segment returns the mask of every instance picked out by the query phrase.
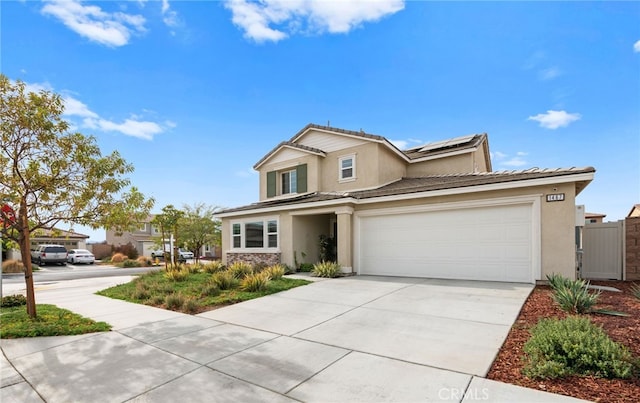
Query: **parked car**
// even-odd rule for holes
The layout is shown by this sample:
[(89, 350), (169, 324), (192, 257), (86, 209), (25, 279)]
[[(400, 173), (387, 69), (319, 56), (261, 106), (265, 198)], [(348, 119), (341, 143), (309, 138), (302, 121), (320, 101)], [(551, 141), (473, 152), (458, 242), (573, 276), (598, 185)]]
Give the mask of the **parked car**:
[(50, 244), (48, 245), (40, 245), (35, 248), (31, 253), (31, 261), (41, 266), (48, 264), (58, 264), (65, 265), (67, 261), (67, 251), (65, 247), (61, 245)]
[(89, 251), (85, 249), (71, 249), (68, 252), (67, 262), (74, 264), (79, 263), (94, 264), (95, 260), (95, 256)]
[[(192, 259), (194, 258), (194, 254), (190, 251), (179, 248), (178, 251), (178, 260), (181, 261), (185, 261), (188, 259)], [(159, 250), (155, 250), (151, 251), (151, 256), (153, 259), (158, 258), (164, 258), (164, 253), (166, 252), (161, 249), (157, 249)], [(166, 253), (170, 256), (171, 252), (167, 246), (167, 248)]]

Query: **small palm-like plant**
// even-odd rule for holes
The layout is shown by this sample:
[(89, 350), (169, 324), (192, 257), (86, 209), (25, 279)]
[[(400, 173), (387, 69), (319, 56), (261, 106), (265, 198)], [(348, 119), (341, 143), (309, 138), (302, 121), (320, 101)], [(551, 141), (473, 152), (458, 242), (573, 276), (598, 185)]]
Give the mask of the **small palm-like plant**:
[(323, 262), (318, 263), (313, 266), (312, 273), (315, 276), (319, 277), (334, 278), (339, 275), (341, 270), (340, 265), (334, 262), (321, 261)]
[(237, 279), (242, 279), (248, 275), (253, 274), (253, 267), (249, 263), (241, 261), (237, 261), (230, 264), (226, 271), (230, 273)]
[(254, 292), (265, 291), (270, 280), (269, 274), (265, 271), (262, 272), (258, 273), (250, 274), (244, 277), (244, 278), (241, 282), (241, 286), (240, 286), (243, 291)]
[(229, 290), (234, 288), (238, 285), (238, 281), (233, 275), (233, 274), (228, 271), (224, 271), (213, 274), (212, 279), (211, 277), (211, 282), (221, 290)]
[(188, 277), (190, 273), (188, 268), (182, 268), (178, 269), (167, 269), (163, 275), (167, 280), (179, 282), (179, 281), (183, 281)]
[(286, 269), (284, 265), (280, 264), (276, 264), (268, 267), (264, 269), (263, 273), (268, 273), (269, 277), (273, 280), (277, 280), (281, 279), (284, 275), (286, 271)]
[(631, 291), (632, 295), (638, 299), (640, 299), (640, 285), (636, 283), (634, 283), (631, 287)]
[(558, 305), (563, 311), (571, 313), (582, 314), (591, 312), (592, 308), (597, 302), (600, 295), (600, 291), (596, 292), (589, 292), (589, 282), (581, 279), (571, 280), (554, 274), (547, 277), (553, 290), (553, 298)]
[(218, 261), (214, 261), (204, 264), (202, 267), (203, 271), (204, 271), (211, 274), (216, 273), (222, 271), (223, 271), (227, 268), (225, 266), (221, 261), (217, 260)]

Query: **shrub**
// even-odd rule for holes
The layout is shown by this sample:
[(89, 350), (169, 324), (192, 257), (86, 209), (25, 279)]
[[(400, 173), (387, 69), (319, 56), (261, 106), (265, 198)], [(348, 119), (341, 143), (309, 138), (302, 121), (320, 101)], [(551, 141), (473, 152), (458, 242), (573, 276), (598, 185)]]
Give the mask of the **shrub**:
[(219, 261), (213, 261), (203, 265), (203, 271), (204, 271), (211, 274), (223, 271), (227, 268), (225, 266), (221, 261), (217, 260)]
[(10, 295), (2, 297), (0, 301), (0, 306), (3, 307), (10, 307), (21, 306), (26, 305), (27, 301), (25, 296), (20, 294), (15, 294), (17, 295)]
[(555, 273), (550, 274), (552, 275), (546, 275), (548, 282), (553, 291), (567, 287), (571, 282), (572, 281), (567, 278)]
[(195, 313), (199, 310), (200, 306), (198, 302), (195, 298), (189, 298), (184, 301), (184, 302), (182, 306), (183, 311), (190, 314), (194, 314)]
[(132, 291), (131, 296), (134, 299), (142, 301), (149, 299), (151, 295), (150, 294), (148, 287), (143, 284), (145, 283), (138, 282), (136, 285), (135, 289)]
[(241, 279), (248, 275), (253, 273), (253, 269), (250, 264), (242, 261), (236, 261), (227, 267), (227, 272), (231, 273), (236, 279)]
[(10, 260), (3, 261), (2, 264), (2, 273), (23, 273), (25, 269), (24, 265), (23, 265), (22, 261), (13, 259), (8, 259)]
[(286, 271), (286, 269), (284, 265), (280, 264), (276, 264), (268, 267), (262, 272), (267, 273), (272, 280), (278, 280), (282, 278)]
[(223, 271), (225, 272), (220, 272), (213, 274), (211, 281), (215, 285), (221, 290), (229, 290), (234, 288), (238, 285), (238, 281), (233, 275), (233, 274), (228, 271)]
[(266, 269), (266, 268), (270, 266), (266, 263), (262, 262), (258, 263), (255, 263), (252, 267), (252, 272), (255, 273), (259, 273)]
[(185, 301), (185, 299), (183, 295), (179, 293), (174, 293), (166, 296), (165, 301), (165, 305), (167, 309), (174, 310), (179, 310), (183, 305)]
[(127, 256), (121, 253), (114, 253), (116, 254), (112, 255), (111, 260), (110, 258), (111, 263), (120, 263), (124, 262), (125, 259), (127, 259)]
[(152, 261), (149, 257), (143, 256), (139, 256), (136, 260), (140, 265), (140, 267), (147, 267), (152, 266), (153, 262)]
[(330, 262), (322, 261), (322, 262), (315, 264), (313, 267), (312, 273), (314, 276), (332, 278), (337, 277), (340, 273), (340, 265), (334, 262)]
[(151, 297), (148, 302), (149, 304), (153, 305), (158, 306), (162, 305), (165, 301), (166, 300), (164, 295), (158, 294), (152, 296)]
[(117, 254), (122, 254), (126, 256), (126, 258), (134, 260), (138, 258), (139, 254), (137, 250), (134, 245), (130, 242), (129, 243), (115, 247), (113, 247), (112, 252), (116, 253)]
[(210, 283), (205, 285), (202, 289), (201, 295), (204, 297), (214, 297), (219, 295), (220, 294), (220, 290), (217, 285), (213, 283)]
[(183, 281), (188, 277), (190, 273), (188, 269), (189, 268), (179, 268), (173, 269), (169, 268), (163, 273), (163, 277), (168, 280), (178, 282)]
[(180, 266), (182, 270), (186, 270), (187, 271), (191, 274), (195, 274), (199, 272), (200, 272), (201, 266), (200, 264), (188, 264)]
[(270, 280), (269, 274), (265, 271), (261, 273), (257, 273), (246, 275), (241, 282), (240, 286), (243, 291), (254, 292), (262, 291), (266, 290), (268, 284)]
[(548, 318), (542, 319), (531, 330), (531, 337), (524, 346), (526, 364), (523, 370), (524, 375), (534, 378), (554, 378), (572, 375), (589, 375), (608, 378), (628, 378), (632, 376), (634, 371), (631, 354), (624, 346), (611, 340), (601, 327), (596, 326), (587, 317), (571, 316), (564, 319)]
[(299, 271), (302, 272), (312, 272), (314, 267), (314, 265), (310, 263), (301, 263), (299, 267)]
[(127, 259), (122, 262), (122, 267), (124, 268), (141, 267), (142, 265), (136, 260)]
[(555, 301), (564, 312), (581, 314), (590, 312), (592, 307), (596, 304), (600, 294), (600, 292), (589, 293), (589, 282), (581, 279), (575, 280), (570, 280), (554, 274), (547, 277), (553, 290), (553, 297)]
[(631, 292), (634, 297), (638, 299), (640, 299), (640, 285), (636, 283), (634, 283), (631, 287)]

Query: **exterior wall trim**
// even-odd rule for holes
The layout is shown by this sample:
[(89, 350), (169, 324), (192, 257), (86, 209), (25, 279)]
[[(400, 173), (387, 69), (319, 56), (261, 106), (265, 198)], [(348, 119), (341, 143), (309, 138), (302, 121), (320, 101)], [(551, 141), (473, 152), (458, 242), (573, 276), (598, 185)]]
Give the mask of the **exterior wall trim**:
[(540, 186), (562, 183), (570, 183), (584, 180), (589, 181), (593, 180), (594, 173), (583, 173), (581, 174), (574, 174), (544, 178), (532, 179), (491, 184), (420, 192), (401, 195), (395, 195), (376, 197), (364, 199), (356, 199), (352, 197), (348, 197), (326, 201), (307, 203), (296, 205), (285, 205), (273, 207), (260, 208), (253, 210), (245, 210), (227, 213), (216, 214), (216, 218), (224, 218), (248, 215), (249, 214), (266, 214), (283, 210), (288, 211), (293, 208), (300, 209), (317, 208), (350, 203), (355, 204), (366, 204), (418, 199), (422, 198), (453, 195), (478, 192), (502, 190)]

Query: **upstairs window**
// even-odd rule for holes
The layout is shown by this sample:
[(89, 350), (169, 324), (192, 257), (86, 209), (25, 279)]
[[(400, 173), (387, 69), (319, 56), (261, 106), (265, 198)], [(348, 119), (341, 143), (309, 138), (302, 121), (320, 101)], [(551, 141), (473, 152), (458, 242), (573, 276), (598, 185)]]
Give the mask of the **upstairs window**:
[(355, 155), (350, 155), (339, 158), (339, 181), (346, 181), (355, 179)]
[(281, 184), (282, 194), (297, 193), (297, 170), (291, 170), (281, 174), (282, 182)]
[(295, 168), (290, 167), (285, 170), (270, 171), (266, 173), (266, 196), (269, 198), (282, 195), (301, 193), (307, 192), (307, 164), (299, 164)]

